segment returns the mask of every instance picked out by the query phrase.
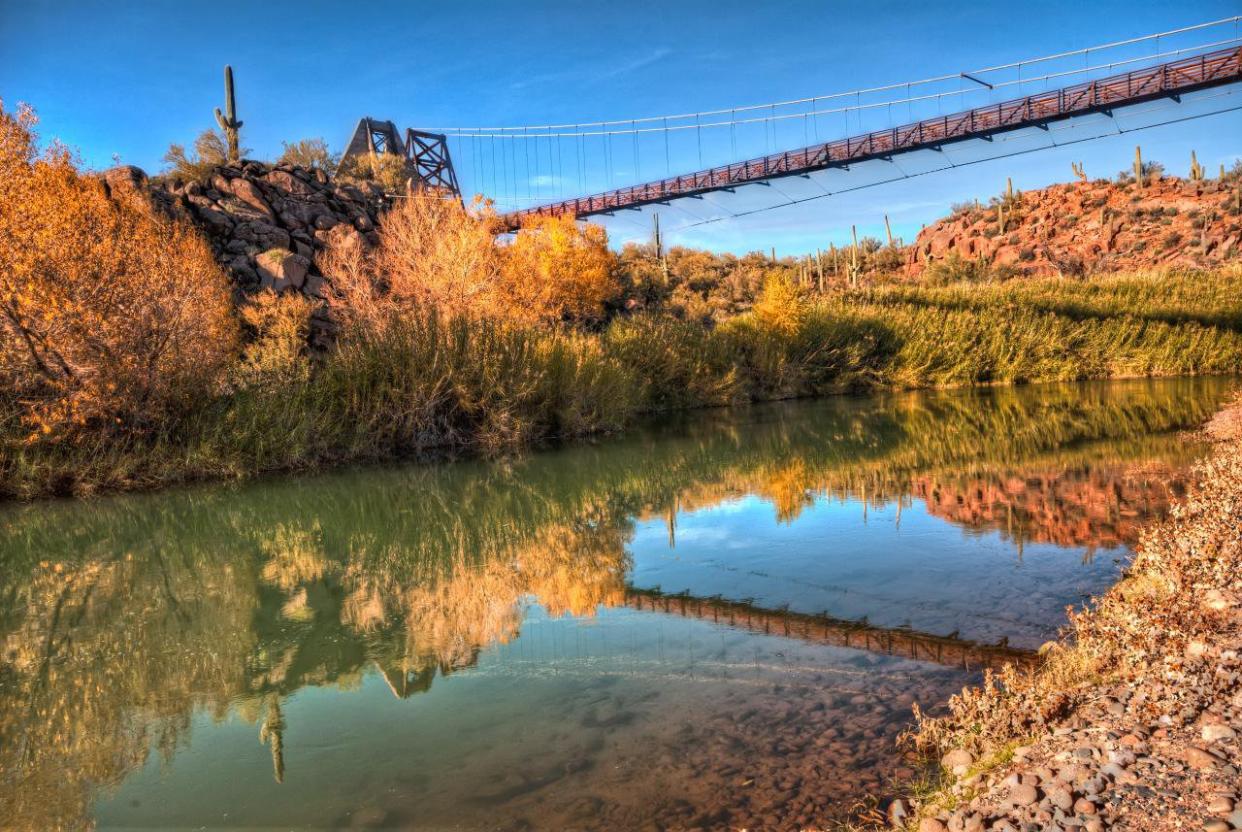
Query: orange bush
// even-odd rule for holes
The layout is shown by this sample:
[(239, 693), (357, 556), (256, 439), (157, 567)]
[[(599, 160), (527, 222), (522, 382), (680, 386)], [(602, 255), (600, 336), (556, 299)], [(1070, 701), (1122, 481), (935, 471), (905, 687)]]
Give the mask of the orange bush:
[(58, 144), (39, 155), (33, 130), (35, 114), (25, 106), (10, 114), (0, 106), (0, 381), (5, 397), (19, 401), (24, 417), (44, 436), (89, 423), (143, 425), (213, 389), (235, 351), (237, 330), (226, 279), (205, 242), (189, 228), (158, 215), (139, 197), (111, 199), (98, 179), (80, 175), (71, 154)]
[(476, 217), (454, 200), (418, 195), (400, 201), (379, 220), (377, 246), (367, 248), (357, 236), (343, 237), (320, 258), (321, 270), (331, 278), (330, 299), (335, 315), (342, 321), (374, 325), (413, 307), (429, 307), (450, 315), (502, 315), (504, 308), (499, 278), (499, 255), (487, 213)]
[(380, 219), (377, 246), (367, 247), (355, 236), (344, 236), (320, 258), (321, 269), (331, 277), (331, 301), (339, 320), (376, 323), (415, 307), (434, 309), (449, 316), (488, 318), (525, 323), (572, 321), (585, 322), (602, 317), (605, 301), (617, 294), (613, 258), (602, 227), (580, 227), (571, 220), (541, 218), (525, 226), (507, 248), (495, 242), (497, 228), (488, 206), (477, 203), (470, 211), (453, 200), (417, 195), (400, 201)]
[(537, 319), (550, 322), (565, 320), (583, 322), (597, 320), (603, 316), (605, 302), (619, 294), (619, 284), (615, 275), (616, 258), (608, 247), (605, 229), (595, 225), (580, 225), (569, 217), (533, 217), (528, 219), (505, 252), (502, 271), (507, 290), (520, 310)]

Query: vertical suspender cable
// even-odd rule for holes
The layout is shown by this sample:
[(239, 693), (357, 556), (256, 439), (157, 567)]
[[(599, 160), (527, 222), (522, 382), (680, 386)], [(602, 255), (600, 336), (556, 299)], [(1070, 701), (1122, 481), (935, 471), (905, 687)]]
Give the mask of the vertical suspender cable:
[(557, 158), (556, 171), (556, 176), (557, 198), (560, 199), (564, 197), (563, 176), (562, 151), (562, 138), (558, 135), (556, 146), (556, 154)]
[(668, 120), (666, 117), (663, 122), (663, 134), (666, 163), (666, 177), (671, 176), (671, 160), (669, 142)]
[(695, 117), (696, 123), (696, 134), (698, 149), (698, 157), (699, 167), (703, 168), (703, 161), (702, 144), (700, 119), (697, 113)]
[[(525, 168), (524, 172), (525, 186), (525, 196), (528, 204), (532, 201), (531, 180), (531, 174), (530, 156), (529, 141), (523, 140)], [(524, 136), (528, 131), (524, 128), (523, 132)]]
[(635, 128), (635, 122), (631, 121), (631, 131), (634, 161), (634, 182), (642, 182), (640, 152), (638, 142), (638, 134)]
[[(495, 138), (489, 137), (489, 142), (491, 151), (492, 169), (492, 198), (498, 202), (502, 197), (502, 194), (498, 186), (497, 181), (496, 148), (496, 142)], [(501, 181), (503, 181), (503, 166), (500, 171)]]

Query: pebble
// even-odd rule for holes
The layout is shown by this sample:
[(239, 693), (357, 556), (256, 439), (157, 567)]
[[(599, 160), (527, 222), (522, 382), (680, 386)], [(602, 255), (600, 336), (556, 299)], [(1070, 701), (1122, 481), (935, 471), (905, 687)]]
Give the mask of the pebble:
[(1037, 802), (1038, 798), (1038, 793), (1036, 789), (1033, 785), (1025, 784), (1019, 784), (1012, 787), (1010, 791), (1010, 802), (1016, 806), (1028, 806)]
[(1057, 787), (1048, 792), (1047, 801), (1063, 811), (1068, 812), (1072, 807), (1074, 803), (1073, 797), (1070, 791), (1063, 787)]
[(1225, 814), (1231, 812), (1234, 807), (1234, 801), (1227, 797), (1219, 796), (1212, 800), (1208, 805), (1207, 809), (1214, 814)]
[(944, 823), (937, 819), (933, 818), (925, 818), (920, 821), (918, 832), (947, 832), (947, 828)]
[(1222, 724), (1209, 724), (1203, 726), (1201, 734), (1202, 738), (1205, 742), (1216, 742), (1222, 740), (1233, 740), (1236, 736), (1236, 731), (1228, 725)]
[(1079, 798), (1073, 805), (1074, 811), (1083, 815), (1094, 815), (1099, 811), (1094, 803), (1086, 798)]
[(974, 762), (974, 758), (972, 754), (964, 749), (956, 749), (949, 752), (942, 757), (941, 762), (942, 767), (956, 775), (960, 776), (968, 771), (970, 767)]
[(1184, 752), (1186, 762), (1193, 768), (1202, 770), (1211, 768), (1219, 764), (1220, 759), (1207, 750), (1192, 746)]
[(892, 802), (889, 807), (887, 813), (888, 820), (891, 825), (895, 827), (904, 827), (911, 811), (908, 802), (903, 799), (897, 799)]

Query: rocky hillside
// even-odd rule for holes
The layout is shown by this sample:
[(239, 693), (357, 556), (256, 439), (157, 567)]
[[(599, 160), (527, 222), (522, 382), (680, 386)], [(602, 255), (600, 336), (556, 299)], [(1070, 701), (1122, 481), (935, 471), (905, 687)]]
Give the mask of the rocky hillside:
[[(352, 239), (360, 244), (376, 242), (374, 227), (387, 202), (379, 186), (335, 183), (321, 170), (243, 160), (238, 164), (218, 167), (207, 182), (168, 179), (150, 180), (139, 167), (123, 166), (108, 170), (101, 177), (112, 194), (139, 193), (170, 214), (189, 220), (204, 232), (219, 260), (233, 279), (238, 300), (261, 289), (297, 291), (314, 300), (323, 300), (324, 278), (316, 266), (315, 256), (333, 242)], [(319, 330), (327, 326), (326, 313), (318, 313)]]
[(1078, 275), (1104, 271), (1121, 271), (1170, 266), (1211, 267), (1238, 257), (1242, 234), (1242, 181), (1192, 180), (1157, 176), (1142, 187), (1102, 180), (1053, 185), (1043, 190), (1003, 196), (986, 205), (964, 208), (922, 230), (907, 253), (907, 272), (918, 277), (936, 264), (981, 260), (991, 267), (1029, 275)]

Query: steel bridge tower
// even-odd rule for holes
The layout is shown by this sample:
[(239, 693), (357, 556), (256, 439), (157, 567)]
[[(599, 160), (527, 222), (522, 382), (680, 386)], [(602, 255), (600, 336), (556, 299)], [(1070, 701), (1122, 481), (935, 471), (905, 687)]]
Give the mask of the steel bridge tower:
[(342, 163), (352, 158), (369, 154), (391, 154), (403, 157), (409, 173), (409, 180), (413, 188), (431, 189), (461, 200), (460, 190), (445, 135), (407, 129), (403, 143), (394, 122), (363, 117), (359, 121), (342, 157)]

